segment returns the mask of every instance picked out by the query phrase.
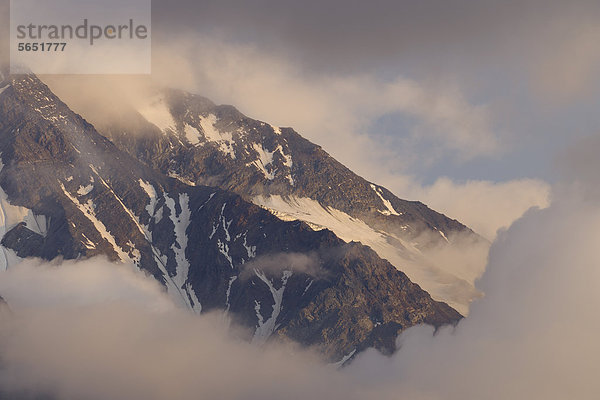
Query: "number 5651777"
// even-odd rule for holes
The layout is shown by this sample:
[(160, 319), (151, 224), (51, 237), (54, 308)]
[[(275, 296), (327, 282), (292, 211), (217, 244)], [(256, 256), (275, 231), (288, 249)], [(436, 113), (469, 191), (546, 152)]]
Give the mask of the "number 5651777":
[(18, 51), (22, 52), (23, 51), (27, 52), (48, 51), (65, 51), (66, 43), (53, 42), (29, 43), (20, 42), (18, 45)]

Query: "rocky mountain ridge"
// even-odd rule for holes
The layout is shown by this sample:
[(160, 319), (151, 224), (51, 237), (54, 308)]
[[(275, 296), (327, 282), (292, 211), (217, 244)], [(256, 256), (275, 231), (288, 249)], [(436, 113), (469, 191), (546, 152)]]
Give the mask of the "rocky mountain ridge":
[[(191, 184), (216, 186), (237, 193), (246, 200), (262, 207), (284, 220), (302, 220), (315, 229), (329, 229), (345, 241), (357, 241), (369, 246), (429, 292), (435, 299), (446, 302), (466, 314), (469, 302), (480, 295), (473, 285), (484, 269), (488, 242), (457, 221), (432, 210), (420, 202), (402, 200), (385, 188), (362, 178), (337, 161), (320, 147), (307, 140), (290, 128), (281, 128), (247, 117), (232, 106), (216, 105), (206, 98), (181, 91), (166, 89), (158, 91), (143, 103), (123, 112), (120, 119), (105, 119), (97, 123), (99, 131), (123, 150), (152, 168)], [(463, 255), (465, 246), (481, 249), (481, 257), (474, 262)], [(451, 256), (445, 258), (438, 254), (451, 252)]]
[(395, 338), (399, 332), (415, 324), (426, 323), (436, 326), (455, 323), (462, 317), (447, 304), (436, 301), (403, 273), (361, 243), (343, 241), (328, 229), (314, 230), (302, 221), (283, 221), (268, 211), (227, 190), (198, 184), (190, 185), (183, 179), (170, 177), (121, 150), (83, 118), (75, 113), (34, 75), (8, 77), (0, 83), (0, 153), (3, 167), (0, 171), (0, 197), (4, 219), (2, 224), (2, 268), (10, 268), (23, 257), (79, 259), (102, 254), (119, 263), (131, 263), (148, 272), (164, 285), (175, 302), (196, 312), (220, 311), (249, 330), (249, 340), (262, 342), (279, 338), (318, 348), (329, 361), (337, 361), (371, 346), (390, 354), (395, 348)]

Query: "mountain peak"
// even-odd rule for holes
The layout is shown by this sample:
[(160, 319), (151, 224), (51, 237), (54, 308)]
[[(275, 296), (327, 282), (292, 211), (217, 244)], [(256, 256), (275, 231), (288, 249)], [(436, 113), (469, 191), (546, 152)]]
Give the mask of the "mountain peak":
[[(446, 304), (438, 302), (389, 263), (360, 243), (347, 244), (328, 229), (312, 229), (306, 222), (281, 220), (272, 213), (223, 188), (207, 186), (196, 180), (192, 186), (185, 183), (185, 153), (171, 153), (177, 149), (200, 149), (198, 156), (213, 154), (213, 162), (240, 166), (240, 171), (222, 170), (231, 175), (232, 186), (253, 179), (258, 190), (264, 181), (275, 183), (280, 175), (269, 164), (281, 169), (282, 157), (293, 147), (262, 140), (263, 136), (290, 138), (291, 130), (277, 130), (267, 124), (241, 117), (232, 108), (215, 106), (201, 98), (183, 95), (183, 113), (177, 114), (172, 103), (168, 102), (168, 113), (175, 123), (174, 129), (158, 127), (147, 121), (138, 126), (150, 130), (140, 137), (131, 132), (121, 137), (134, 142), (132, 154), (121, 150), (57, 97), (35, 76), (11, 78), (11, 87), (0, 94), (0, 151), (4, 165), (0, 172), (0, 207), (6, 216), (2, 232), (0, 268), (11, 268), (19, 259), (28, 257), (78, 259), (102, 255), (117, 263), (130, 263), (154, 276), (178, 305), (198, 314), (216, 310), (250, 330), (249, 340), (260, 342), (284, 337), (320, 349), (328, 361), (338, 361), (348, 354), (373, 346), (389, 353), (395, 349), (395, 339), (398, 333), (414, 324), (429, 323), (437, 326), (458, 321), (462, 316)], [(216, 136), (194, 146), (185, 140), (180, 129), (187, 123), (204, 136)], [(164, 172), (133, 157), (139, 150), (170, 167)], [(268, 151), (271, 155), (264, 171), (247, 164), (249, 157), (263, 157)], [(250, 153), (258, 142), (265, 154)], [(306, 260), (300, 267), (296, 261), (299, 254)], [(273, 181), (262, 175), (273, 173)], [(169, 176), (181, 172), (178, 180)]]
[[(402, 200), (384, 187), (360, 177), (335, 159), (319, 146), (307, 140), (290, 128), (280, 128), (246, 116), (231, 106), (219, 106), (204, 97), (180, 91), (165, 90), (153, 108), (141, 107), (138, 111), (146, 122), (126, 127), (115, 121), (105, 121), (97, 128), (120, 148), (152, 168), (194, 184), (215, 186), (232, 191), (284, 220), (302, 220), (315, 229), (329, 229), (346, 241), (358, 241), (369, 246), (433, 295), (438, 300), (447, 302), (464, 313), (468, 312), (469, 302), (480, 295), (473, 283), (485, 267), (485, 256), (475, 262), (465, 257), (460, 246), (468, 241), (484, 253), (490, 244), (459, 222), (436, 212), (420, 202)], [(438, 254), (447, 250), (453, 261), (446, 263)]]

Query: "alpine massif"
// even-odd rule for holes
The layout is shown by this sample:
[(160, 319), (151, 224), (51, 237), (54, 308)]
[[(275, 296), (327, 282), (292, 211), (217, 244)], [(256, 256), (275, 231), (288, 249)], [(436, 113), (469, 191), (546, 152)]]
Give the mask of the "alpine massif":
[(362, 179), (290, 128), (278, 128), (246, 117), (230, 106), (216, 106), (207, 99), (179, 91), (165, 90), (141, 107), (123, 111), (128, 116), (120, 122), (105, 120), (93, 125), (70, 109), (35, 75), (0, 77), (0, 191), (2, 251), (0, 267), (6, 270), (25, 257), (76, 259), (104, 255), (115, 262), (132, 263), (161, 282), (175, 302), (198, 313), (218, 310), (248, 330), (248, 338), (258, 343), (279, 338), (318, 348), (330, 362), (343, 361), (369, 346), (387, 353), (394, 352), (396, 335), (412, 325), (425, 323), (437, 326), (456, 323), (462, 316), (446, 302), (466, 313), (467, 304), (476, 294), (473, 285), (476, 273), (452, 269), (430, 256), (429, 251), (452, 248), (460, 241), (485, 242), (468, 228), (416, 202), (403, 201), (381, 186)]

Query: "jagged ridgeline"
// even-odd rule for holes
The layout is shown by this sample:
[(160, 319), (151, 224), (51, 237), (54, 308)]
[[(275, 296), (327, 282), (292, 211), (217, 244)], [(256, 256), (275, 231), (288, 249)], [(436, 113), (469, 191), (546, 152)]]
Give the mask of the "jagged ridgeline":
[[(480, 295), (473, 284), (484, 270), (489, 243), (462, 224), (430, 209), (420, 202), (402, 200), (385, 188), (362, 178), (334, 159), (320, 147), (303, 138), (291, 128), (280, 128), (247, 117), (231, 106), (220, 106), (203, 97), (180, 91), (160, 90), (129, 109), (123, 108), (119, 119), (101, 118), (95, 127), (121, 149), (154, 169), (192, 184), (216, 186), (237, 193), (247, 201), (263, 207), (283, 220), (302, 220), (316, 230), (328, 228), (345, 241), (358, 241), (370, 247), (417, 283), (437, 300), (444, 301), (466, 315), (471, 301)], [(473, 254), (481, 255), (476, 259), (468, 258)]]
[[(420, 204), (401, 201), (379, 186), (366, 183), (288, 128), (280, 130), (246, 118), (230, 107), (217, 107), (204, 99), (176, 92), (173, 105), (168, 107), (174, 125), (141, 124), (139, 129), (149, 129), (145, 137), (133, 132), (118, 135), (106, 126), (100, 131), (74, 112), (34, 75), (1, 78), (0, 89), (0, 150), (2, 160), (0, 202), (3, 212), (1, 266), (7, 268), (26, 257), (78, 259), (102, 254), (117, 262), (135, 264), (163, 283), (174, 300), (197, 313), (219, 310), (249, 329), (251, 341), (263, 342), (277, 337), (316, 347), (332, 362), (372, 346), (389, 353), (394, 350), (396, 334), (415, 324), (426, 323), (436, 326), (456, 323), (462, 316), (445, 303), (436, 301), (395, 266), (381, 258), (380, 250), (370, 248), (306, 218), (294, 218), (298, 208), (281, 211), (287, 205), (309, 200), (317, 209), (312, 215), (325, 212), (337, 219), (350, 218), (375, 232), (392, 220), (398, 237), (420, 237), (423, 229), (433, 229), (441, 239), (455, 231), (471, 231)], [(230, 120), (232, 130), (229, 137), (224, 122)], [(319, 188), (324, 179), (328, 181), (326, 188)]]

